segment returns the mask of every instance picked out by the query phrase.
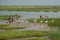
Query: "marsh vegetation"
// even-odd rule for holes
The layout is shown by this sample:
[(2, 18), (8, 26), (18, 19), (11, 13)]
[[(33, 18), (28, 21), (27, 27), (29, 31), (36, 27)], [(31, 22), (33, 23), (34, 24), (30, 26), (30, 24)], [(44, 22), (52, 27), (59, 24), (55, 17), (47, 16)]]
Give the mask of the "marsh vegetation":
[(41, 31), (37, 30), (39, 31), (35, 30), (36, 31), (32, 30), (27, 30), (25, 31), (10, 31), (0, 32), (0, 40), (6, 40), (4, 39), (8, 40), (7, 39), (19, 38), (23, 38), (34, 37), (41, 37), (49, 35), (48, 34), (48, 32)]
[[(0, 15), (0, 20), (8, 20), (10, 18), (8, 17), (12, 15), (10, 15)], [(18, 19), (22, 16), (20, 15), (21, 16), (17, 16), (17, 20)]]
[[(52, 30), (52, 31), (41, 31), (41, 30), (18, 30), (18, 29), (25, 29), (25, 27), (18, 25), (16, 27), (15, 25), (11, 25), (6, 23), (6, 24), (0, 24), (0, 29), (3, 29), (7, 31), (0, 31), (0, 40), (21, 40), (22, 39), (22, 40), (25, 40), (26, 37), (26, 40), (60, 40), (60, 30), (57, 31), (54, 31)], [(57, 7), (53, 8), (51, 7), (51, 9), (49, 9), (50, 7), (49, 8), (48, 7), (47, 8), (46, 7), (44, 8), (43, 6), (42, 9), (40, 7), (37, 8), (37, 7), (27, 7), (27, 8), (24, 6), (24, 7), (13, 7), (13, 6), (11, 6), (9, 7), (9, 6), (7, 7), (6, 5), (5, 7), (0, 6), (0, 10), (5, 11), (5, 10), (8, 10), (8, 11), (35, 11), (35, 12), (40, 12), (40, 11), (49, 12), (49, 11), (54, 11), (54, 12), (57, 12), (57, 10), (60, 11), (60, 9), (58, 9), (59, 7), (57, 8)], [(41, 23), (43, 24), (46, 23), (48, 26), (52, 28), (52, 27), (58, 27), (60, 29), (60, 18), (47, 18), (47, 19), (43, 19), (43, 18), (37, 18), (37, 19), (33, 18), (25, 20), (27, 21), (26, 23), (31, 22), (31, 23), (34, 23), (34, 20), (36, 20), (36, 22), (41, 24)], [(8, 19), (10, 15), (0, 15), (0, 20), (8, 20)], [(17, 18), (21, 17), (21, 16), (18, 16)], [(12, 29), (17, 29), (17, 30), (12, 30)], [(48, 8), (49, 10), (47, 10)], [(45, 9), (46, 8), (46, 9)], [(55, 9), (56, 8), (56, 9)], [(37, 13), (36, 14), (37, 14)], [(47, 22), (46, 21), (47, 21)], [(25, 24), (25, 23), (24, 23)], [(28, 24), (27, 24), (28, 25)], [(26, 26), (26, 25), (25, 25)], [(30, 26), (29, 27), (30, 27)], [(37, 26), (38, 27), (38, 26)], [(40, 26), (39, 26), (40, 27)], [(44, 26), (45, 27), (45, 26)], [(47, 38), (46, 38), (47, 37)]]
[(0, 6), (0, 11), (22, 11), (33, 12), (33, 11), (36, 12), (41, 12), (42, 11), (47, 12), (51, 11), (56, 12), (60, 11), (60, 6)]
[(54, 27), (52, 26), (57, 27), (57, 26), (60, 27), (60, 18), (48, 18), (46, 19), (42, 18), (38, 18), (36, 19), (30, 18), (32, 19), (28, 19), (26, 20), (30, 22), (34, 22), (35, 19), (36, 21), (37, 23), (41, 23), (42, 20), (42, 23), (46, 23), (47, 20), (47, 24), (51, 27)]

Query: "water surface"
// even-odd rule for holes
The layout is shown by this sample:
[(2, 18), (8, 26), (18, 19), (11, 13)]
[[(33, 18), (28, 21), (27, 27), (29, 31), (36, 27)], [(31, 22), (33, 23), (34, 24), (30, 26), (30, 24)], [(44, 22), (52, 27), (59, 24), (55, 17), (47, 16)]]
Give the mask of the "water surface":
[(60, 17), (60, 12), (24, 12), (12, 11), (0, 11), (0, 15), (15, 15), (16, 14), (21, 15), (20, 21), (21, 20), (31, 18), (39, 18), (40, 15), (45, 15), (49, 17), (50, 18), (56, 18)]

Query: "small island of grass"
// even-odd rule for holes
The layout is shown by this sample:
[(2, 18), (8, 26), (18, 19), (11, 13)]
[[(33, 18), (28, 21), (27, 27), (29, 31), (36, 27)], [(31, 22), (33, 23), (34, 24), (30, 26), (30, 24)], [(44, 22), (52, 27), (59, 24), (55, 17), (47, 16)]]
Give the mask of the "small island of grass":
[[(9, 16), (13, 16), (12, 15), (0, 15), (0, 20), (8, 20), (9, 18)], [(18, 20), (21, 16), (22, 15), (20, 15), (15, 17), (17, 17)]]

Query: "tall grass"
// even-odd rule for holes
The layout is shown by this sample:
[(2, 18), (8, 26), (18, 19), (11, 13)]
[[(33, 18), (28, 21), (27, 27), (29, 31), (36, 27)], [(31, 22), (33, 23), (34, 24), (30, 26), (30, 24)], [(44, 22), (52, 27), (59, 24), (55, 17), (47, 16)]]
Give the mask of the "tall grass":
[(47, 40), (47, 38), (41, 37), (34, 37), (36, 38), (31, 37), (33, 38), (28, 38), (16, 39), (9, 39), (12, 40)]
[(50, 32), (49, 37), (51, 40), (60, 40), (60, 32)]
[(27, 30), (25, 31), (10, 31), (0, 32), (0, 40), (8, 39), (21, 38), (34, 37), (38, 37), (47, 36), (48, 34), (48, 32), (41, 31), (37, 30), (39, 31), (35, 30)]

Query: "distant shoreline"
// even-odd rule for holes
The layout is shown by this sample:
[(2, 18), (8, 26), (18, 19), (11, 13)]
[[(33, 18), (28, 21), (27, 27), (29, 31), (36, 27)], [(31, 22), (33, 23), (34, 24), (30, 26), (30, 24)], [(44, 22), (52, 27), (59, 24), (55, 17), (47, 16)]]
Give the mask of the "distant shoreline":
[(47, 12), (51, 11), (56, 12), (60, 11), (60, 6), (6, 6), (0, 5), (0, 11), (21, 11), (34, 12), (41, 12), (42, 11)]

